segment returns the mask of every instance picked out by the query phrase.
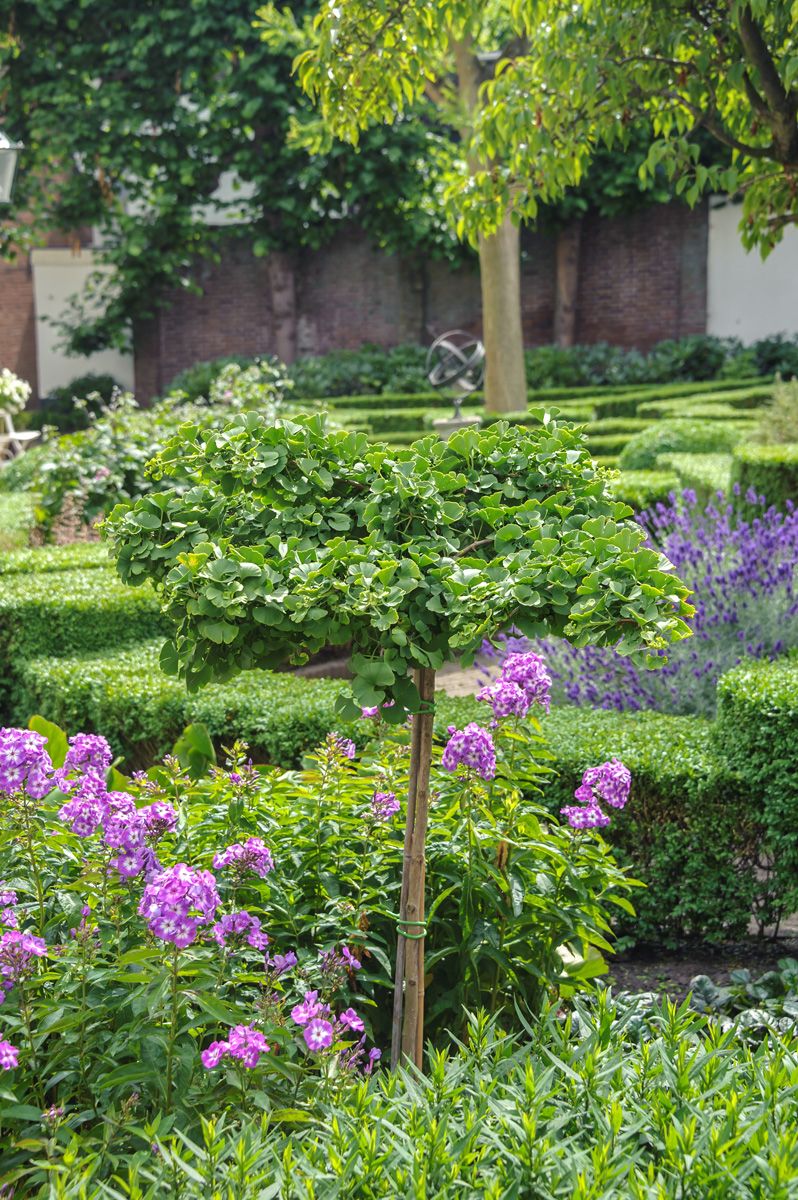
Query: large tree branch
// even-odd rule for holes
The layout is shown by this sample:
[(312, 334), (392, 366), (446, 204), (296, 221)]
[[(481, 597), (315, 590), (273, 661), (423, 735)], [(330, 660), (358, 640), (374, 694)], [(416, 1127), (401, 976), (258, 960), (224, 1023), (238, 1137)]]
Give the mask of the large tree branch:
[(745, 54), (749, 61), (757, 70), (761, 84), (762, 93), (772, 113), (794, 118), (798, 109), (798, 97), (787, 92), (778, 73), (775, 63), (749, 5), (745, 5), (740, 12), (740, 36)]
[(687, 100), (683, 95), (677, 92), (665, 92), (661, 94), (664, 99), (669, 99), (679, 104), (694, 116), (698, 125), (706, 128), (709, 133), (724, 145), (749, 157), (767, 159), (773, 158), (775, 149), (771, 146), (767, 147), (757, 146), (742, 142), (727, 131), (716, 115), (703, 109)]

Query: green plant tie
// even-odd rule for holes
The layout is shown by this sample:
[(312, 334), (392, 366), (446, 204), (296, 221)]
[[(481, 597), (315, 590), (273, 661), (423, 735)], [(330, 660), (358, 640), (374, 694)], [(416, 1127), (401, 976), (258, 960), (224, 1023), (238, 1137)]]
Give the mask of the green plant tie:
[[(426, 936), (427, 930), (426, 922), (419, 920), (407, 920), (403, 919), (397, 914), (388, 914), (396, 920), (398, 934), (408, 940), (421, 940)], [(407, 928), (402, 928), (402, 926), (408, 927), (413, 926), (419, 928), (420, 932), (413, 933), (409, 932)]]

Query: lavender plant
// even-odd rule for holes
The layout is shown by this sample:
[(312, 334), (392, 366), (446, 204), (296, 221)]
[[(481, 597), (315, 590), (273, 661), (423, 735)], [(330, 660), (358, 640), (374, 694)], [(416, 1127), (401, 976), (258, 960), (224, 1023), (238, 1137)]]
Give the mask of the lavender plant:
[[(552, 678), (554, 699), (580, 705), (624, 711), (650, 709), (672, 713), (715, 714), (715, 687), (719, 677), (745, 657), (774, 658), (798, 646), (798, 510), (789, 502), (784, 513), (766, 505), (765, 499), (750, 492), (743, 512), (737, 495), (730, 497), (719, 492), (713, 501), (702, 507), (690, 489), (638, 515), (650, 544), (661, 550), (693, 593), (693, 638), (673, 645), (657, 670), (648, 670), (608, 647), (577, 645), (558, 639), (541, 639), (531, 643), (515, 634), (497, 642), (499, 657), (533, 647), (545, 657)], [(481, 662), (487, 673), (497, 653), (496, 646), (484, 645)]]

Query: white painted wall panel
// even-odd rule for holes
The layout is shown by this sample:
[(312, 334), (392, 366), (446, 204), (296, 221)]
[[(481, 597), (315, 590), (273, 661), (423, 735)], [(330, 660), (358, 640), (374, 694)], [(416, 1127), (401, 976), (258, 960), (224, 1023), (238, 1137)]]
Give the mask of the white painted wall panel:
[(88, 372), (112, 374), (124, 387), (132, 390), (134, 382), (134, 364), (132, 355), (113, 350), (102, 351), (87, 357), (68, 356), (60, 346), (62, 335), (50, 321), (66, 316), (70, 297), (83, 292), (88, 278), (97, 268), (91, 250), (84, 249), (76, 253), (69, 249), (36, 249), (31, 254), (37, 327), (37, 365), (40, 395), (45, 396), (53, 390)]
[(742, 210), (739, 205), (727, 204), (719, 207), (710, 206), (709, 217), (707, 301), (707, 332), (719, 336), (734, 336), (746, 343), (778, 333), (798, 333), (798, 227), (786, 227), (783, 240), (763, 262), (757, 250), (746, 252), (741, 243), (738, 227)]

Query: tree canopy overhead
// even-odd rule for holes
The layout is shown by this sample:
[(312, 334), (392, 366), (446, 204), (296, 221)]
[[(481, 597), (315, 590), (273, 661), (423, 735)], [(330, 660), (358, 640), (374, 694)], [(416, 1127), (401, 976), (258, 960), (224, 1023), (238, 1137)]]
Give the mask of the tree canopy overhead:
[[(744, 197), (742, 232), (745, 243), (767, 251), (778, 240), (785, 225), (798, 219), (798, 45), (794, 0), (644, 0), (632, 6), (624, 0), (495, 0), (404, 0), (400, 3), (324, 0), (315, 26), (316, 42), (298, 58), (300, 80), (337, 136), (353, 141), (373, 122), (392, 122), (429, 90), (443, 88), (458, 65), (458, 47), (470, 47), (482, 66), (479, 100), (448, 163), (446, 201), (459, 229), (473, 238), (499, 228), (507, 210), (533, 218), (541, 201), (555, 200), (565, 188), (580, 181), (596, 145), (624, 143), (640, 117), (651, 120), (655, 136), (644, 169), (650, 173), (662, 164), (677, 181), (677, 191), (693, 202), (710, 189)], [(700, 129), (729, 151), (731, 162), (705, 163), (694, 135)]]

